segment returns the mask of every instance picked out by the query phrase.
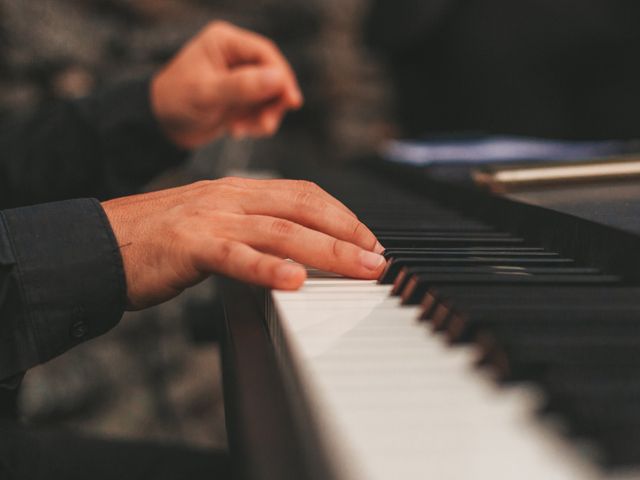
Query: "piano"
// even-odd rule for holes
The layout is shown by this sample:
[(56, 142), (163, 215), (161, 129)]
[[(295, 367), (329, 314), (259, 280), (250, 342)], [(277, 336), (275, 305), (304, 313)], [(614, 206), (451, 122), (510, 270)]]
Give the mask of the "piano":
[(568, 187), (497, 196), (460, 183), (451, 184), (425, 176), (424, 172), (379, 165), (369, 170), (320, 171), (308, 176), (352, 208), (386, 246), (387, 268), (379, 282), (352, 280), (313, 270), (301, 291), (293, 292), (268, 291), (229, 280), (224, 280), (225, 317), (222, 347), (229, 445), (241, 478), (253, 479), (543, 479), (640, 478), (640, 182)]

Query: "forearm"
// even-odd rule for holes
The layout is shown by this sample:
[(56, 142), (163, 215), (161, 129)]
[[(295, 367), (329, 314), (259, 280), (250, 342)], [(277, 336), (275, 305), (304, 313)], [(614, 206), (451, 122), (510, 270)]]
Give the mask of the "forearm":
[(60, 102), (33, 116), (9, 123), (0, 129), (0, 206), (6, 207), (88, 196), (106, 198), (133, 192), (164, 169), (178, 164), (185, 156), (185, 152), (175, 147), (162, 134), (151, 111), (148, 80), (140, 80), (107, 88), (89, 97), (71, 102)]
[(95, 200), (83, 199), (4, 211), (0, 212), (0, 382), (62, 353), (75, 345), (106, 332), (118, 322), (124, 309), (126, 289), (121, 258), (113, 234), (99, 203)]

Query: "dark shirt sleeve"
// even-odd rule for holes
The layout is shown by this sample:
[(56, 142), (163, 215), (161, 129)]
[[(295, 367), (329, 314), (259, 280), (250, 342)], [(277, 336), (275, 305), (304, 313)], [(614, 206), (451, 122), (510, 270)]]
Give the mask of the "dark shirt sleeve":
[(164, 137), (152, 114), (149, 99), (149, 80), (140, 80), (110, 87), (82, 100), (57, 103), (33, 116), (13, 120), (0, 127), (0, 208), (10, 208), (0, 211), (0, 388), (16, 388), (24, 371), (112, 328), (122, 316), (126, 298), (125, 278), (118, 246), (105, 214), (97, 199), (65, 200), (71, 198), (92, 197), (105, 198), (134, 192), (162, 170), (179, 164), (187, 153), (177, 148)]
[(111, 86), (81, 100), (55, 103), (34, 115), (20, 119), (14, 118), (0, 126), (0, 207), (5, 208), (82, 197), (108, 198), (133, 193), (161, 171), (179, 164), (186, 156), (186, 152), (176, 147), (164, 137), (152, 113), (149, 96), (149, 78)]
[(124, 310), (126, 295), (126, 289), (122, 262), (116, 241), (100, 203), (93, 199), (80, 199), (0, 211), (0, 383), (11, 384), (11, 380), (34, 365), (48, 360), (62, 353), (75, 345), (104, 333), (118, 322)]
[(166, 140), (152, 114), (149, 99), (149, 80), (140, 80), (110, 87), (82, 100), (57, 103), (33, 116), (11, 121), (0, 127), (0, 208), (10, 208), (0, 211), (0, 389), (16, 388), (24, 371), (112, 328), (120, 319), (125, 306), (126, 288), (121, 257), (113, 233), (100, 203), (94, 199), (76, 199), (84, 197), (104, 198), (132, 193), (158, 173), (181, 162), (187, 154)]

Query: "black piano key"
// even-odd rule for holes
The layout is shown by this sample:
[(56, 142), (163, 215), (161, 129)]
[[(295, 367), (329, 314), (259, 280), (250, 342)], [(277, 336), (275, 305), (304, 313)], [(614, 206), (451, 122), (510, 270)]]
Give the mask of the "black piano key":
[(638, 401), (632, 402), (622, 402), (609, 400), (595, 404), (591, 402), (584, 402), (576, 404), (569, 415), (565, 414), (572, 426), (572, 430), (575, 434), (586, 435), (591, 435), (597, 438), (602, 436), (607, 437), (613, 433), (621, 433), (625, 431), (640, 431), (640, 410), (638, 407)]
[(572, 286), (557, 286), (552, 289), (545, 286), (533, 288), (525, 285), (488, 288), (484, 286), (477, 286), (472, 289), (456, 286), (442, 286), (434, 288), (430, 288), (423, 298), (423, 307), (420, 318), (431, 322), (435, 329), (443, 328), (442, 320), (447, 319), (446, 315), (454, 308), (458, 315), (463, 314), (479, 315), (510, 308), (536, 310), (542, 305), (547, 305), (552, 308), (560, 308), (575, 305), (592, 305), (596, 307), (602, 305), (615, 304), (616, 308), (633, 307), (638, 304), (640, 289), (616, 286), (598, 287), (581, 286), (577, 288)]
[(605, 289), (597, 286), (581, 285), (576, 286), (560, 285), (551, 287), (542, 285), (534, 287), (523, 285), (479, 285), (470, 290), (467, 286), (451, 285), (440, 285), (429, 288), (427, 296), (433, 298), (433, 302), (453, 306), (460, 310), (477, 306), (502, 304), (511, 304), (525, 302), (542, 302), (550, 305), (558, 303), (563, 304), (579, 304), (588, 301), (595, 303), (613, 303), (636, 304), (640, 294), (640, 288), (620, 284), (609, 286)]
[[(569, 267), (563, 268), (539, 266), (503, 265), (491, 265), (459, 266), (411, 267), (401, 269), (399, 274), (395, 277), (393, 289), (391, 293), (399, 296), (412, 276), (417, 275), (430, 278), (437, 274), (475, 274), (498, 275), (512, 276), (549, 275), (591, 275), (600, 273), (598, 269), (581, 267)], [(385, 283), (384, 274), (379, 281)], [(387, 273), (387, 268), (383, 273)]]
[(458, 256), (462, 257), (467, 256), (516, 256), (539, 257), (559, 257), (558, 253), (545, 251), (544, 249), (535, 247), (444, 247), (385, 248), (384, 255), (387, 259), (398, 258), (425, 258), (446, 256), (450, 256), (454, 257)]
[(448, 285), (430, 286), (427, 296), (432, 297), (432, 301), (438, 304), (442, 303), (450, 306), (454, 305), (463, 310), (467, 307), (498, 304), (503, 304), (527, 302), (543, 302), (549, 304), (574, 304), (589, 301), (593, 303), (614, 303), (635, 304), (640, 296), (640, 288), (631, 286), (620, 285), (594, 286), (585, 285), (575, 286), (555, 286), (501, 285), (479, 285), (470, 290), (467, 286)]
[(526, 266), (504, 265), (489, 265), (467, 266), (444, 266), (422, 267), (410, 267), (406, 269), (407, 274), (412, 275), (417, 274), (421, 275), (444, 274), (476, 273), (489, 274), (523, 275), (540, 274), (586, 275), (601, 274), (600, 270), (590, 267), (565, 267), (561, 268), (555, 267), (534, 266), (530, 267)]
[(437, 318), (433, 317), (434, 328), (446, 328), (448, 339), (453, 342), (470, 341), (479, 330), (485, 330), (490, 334), (499, 336), (507, 333), (517, 334), (518, 330), (527, 331), (544, 331), (554, 330), (559, 333), (570, 329), (573, 335), (579, 335), (595, 325), (601, 328), (626, 328), (630, 334), (635, 326), (640, 328), (640, 306), (590, 304), (586, 301), (584, 304), (564, 305), (554, 305), (527, 303), (515, 305), (476, 307), (460, 311), (440, 306), (436, 313), (449, 314), (444, 324)]
[(402, 304), (418, 304), (422, 299), (430, 286), (449, 284), (469, 285), (484, 284), (498, 285), (503, 284), (540, 285), (608, 285), (620, 282), (620, 277), (613, 275), (564, 275), (560, 274), (550, 275), (522, 275), (500, 274), (444, 274), (440, 275), (413, 275), (406, 284), (401, 293)]
[(409, 226), (415, 229), (426, 231), (442, 232), (446, 231), (452, 233), (475, 231), (478, 232), (490, 232), (494, 231), (493, 227), (483, 224), (478, 223), (474, 224), (469, 223), (457, 225), (446, 222), (437, 222), (433, 220), (411, 219), (400, 219), (394, 220), (375, 218), (371, 218), (365, 213), (359, 213), (358, 216), (374, 233), (388, 231), (401, 231)]
[(549, 404), (542, 413), (560, 414), (570, 426), (572, 432), (579, 435), (595, 437), (607, 436), (614, 432), (620, 432), (631, 429), (640, 431), (640, 410), (638, 406), (640, 402), (640, 391), (637, 380), (630, 379), (622, 388), (612, 389), (607, 387), (607, 379), (591, 382), (586, 388), (573, 387), (567, 391), (560, 392), (545, 384)]
[(621, 468), (628, 467), (640, 464), (640, 430), (632, 426), (630, 427), (621, 427), (612, 431), (604, 432), (597, 435), (596, 439), (603, 452), (603, 462), (605, 466), (612, 468), (616, 467)]
[(380, 238), (400, 238), (413, 239), (415, 238), (438, 239), (442, 238), (455, 240), (462, 239), (509, 239), (514, 238), (510, 233), (494, 231), (488, 232), (464, 231), (444, 231), (440, 230), (432, 231), (424, 229), (412, 229), (379, 229), (375, 231), (376, 235)]
[(557, 257), (560, 254), (554, 252), (550, 252), (538, 247), (492, 247), (488, 246), (456, 247), (449, 247), (443, 246), (441, 247), (430, 247), (386, 248), (385, 253), (390, 256), (422, 256), (451, 254), (458, 255), (489, 255), (500, 256), (517, 254), (531, 256)]
[(640, 430), (640, 409), (638, 409), (638, 400), (627, 401), (616, 399), (605, 399), (594, 401), (588, 398), (584, 398), (572, 404), (571, 408), (559, 412), (568, 424), (573, 435), (585, 436), (601, 440), (604, 445), (613, 437), (629, 436)]
[[(495, 313), (494, 317), (498, 322), (506, 310), (517, 310), (519, 316), (528, 311), (539, 312), (541, 308), (559, 309), (572, 307), (599, 308), (603, 305), (616, 305), (609, 310), (611, 315), (625, 308), (637, 308), (640, 289), (633, 287), (609, 286), (605, 288), (586, 286), (557, 286), (553, 287), (522, 285), (511, 285), (507, 286), (474, 286), (473, 290), (465, 286), (440, 286), (429, 289), (422, 299), (420, 320), (429, 321), (433, 330), (442, 330), (448, 327), (454, 317), (458, 323), (456, 337), (463, 340), (473, 334), (472, 329), (462, 330), (469, 318), (481, 321), (489, 314)], [(476, 328), (473, 324), (470, 328)]]
[[(593, 367), (583, 366), (574, 369), (572, 373), (567, 373), (567, 368), (549, 368), (549, 371), (538, 379), (546, 394), (546, 402), (542, 410), (543, 413), (561, 413), (567, 418), (571, 417), (580, 419), (581, 413), (577, 410), (583, 405), (590, 408), (595, 408), (600, 405), (613, 404), (635, 404), (636, 412), (640, 413), (638, 406), (640, 402), (640, 366), (636, 365), (629, 368), (622, 366), (613, 369), (608, 368), (605, 375), (599, 375), (592, 373), (587, 377), (582, 373), (595, 371)], [(620, 370), (626, 373), (621, 376), (616, 373)], [(583, 422), (577, 421), (578, 426)], [(556, 374), (559, 369), (561, 375)], [(596, 369), (602, 371), (602, 367)]]
[(587, 398), (605, 400), (610, 397), (625, 400), (640, 401), (640, 365), (621, 365), (615, 369), (611, 369), (601, 366), (583, 367), (561, 366), (556, 367), (540, 380), (548, 395), (550, 408), (563, 408), (565, 399), (582, 399)]
[(636, 321), (619, 322), (611, 326), (601, 319), (595, 321), (587, 317), (578, 317), (573, 324), (566, 322), (539, 324), (541, 323), (521, 325), (517, 320), (506, 325), (504, 324), (497, 328), (493, 328), (489, 331), (481, 331), (475, 337), (474, 341), (479, 347), (479, 360), (481, 364), (498, 350), (524, 345), (531, 348), (535, 346), (554, 348), (558, 350), (564, 349), (568, 350), (580, 347), (593, 347), (607, 345), (613, 346), (634, 345), (640, 341), (640, 326)]
[(452, 317), (456, 314), (452, 312), (450, 307), (443, 303), (435, 304), (431, 312), (423, 312), (420, 317), (421, 320), (428, 320), (432, 329), (435, 331), (441, 331), (448, 327)]
[(542, 267), (563, 266), (569, 266), (574, 265), (573, 260), (560, 257), (534, 256), (523, 255), (507, 256), (500, 255), (495, 256), (490, 255), (450, 255), (434, 256), (430, 255), (422, 256), (414, 256), (406, 258), (394, 258), (388, 261), (384, 271), (380, 278), (380, 283), (387, 284), (393, 283), (403, 268), (419, 269), (421, 267), (449, 266), (453, 267), (460, 266), (500, 266), (507, 267), (512, 266), (516, 267), (529, 265)]
[(630, 338), (606, 337), (599, 342), (594, 339), (576, 339), (572, 342), (559, 339), (512, 339), (507, 342), (503, 341), (484, 356), (484, 362), (490, 364), (495, 370), (499, 377), (504, 380), (536, 380), (548, 369), (554, 365), (577, 366), (592, 366), (597, 365), (615, 368), (620, 365), (640, 365), (640, 338)]
[(451, 246), (487, 245), (496, 246), (508, 246), (512, 245), (523, 244), (524, 240), (520, 238), (510, 237), (503, 238), (486, 236), (487, 237), (439, 236), (407, 236), (395, 235), (393, 236), (378, 236), (378, 239), (385, 248), (408, 247), (430, 247), (442, 245)]

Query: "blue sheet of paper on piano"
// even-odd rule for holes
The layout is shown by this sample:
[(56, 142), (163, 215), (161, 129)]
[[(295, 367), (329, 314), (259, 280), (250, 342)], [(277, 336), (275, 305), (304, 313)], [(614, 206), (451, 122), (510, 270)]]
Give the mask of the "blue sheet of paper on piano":
[(576, 161), (609, 156), (640, 152), (640, 140), (624, 141), (619, 140), (603, 141), (567, 141), (538, 139), (510, 136), (491, 136), (462, 138), (458, 137), (421, 140), (394, 140), (387, 143), (382, 152), (384, 158), (390, 161), (416, 166), (475, 165), (504, 162), (559, 161)]

